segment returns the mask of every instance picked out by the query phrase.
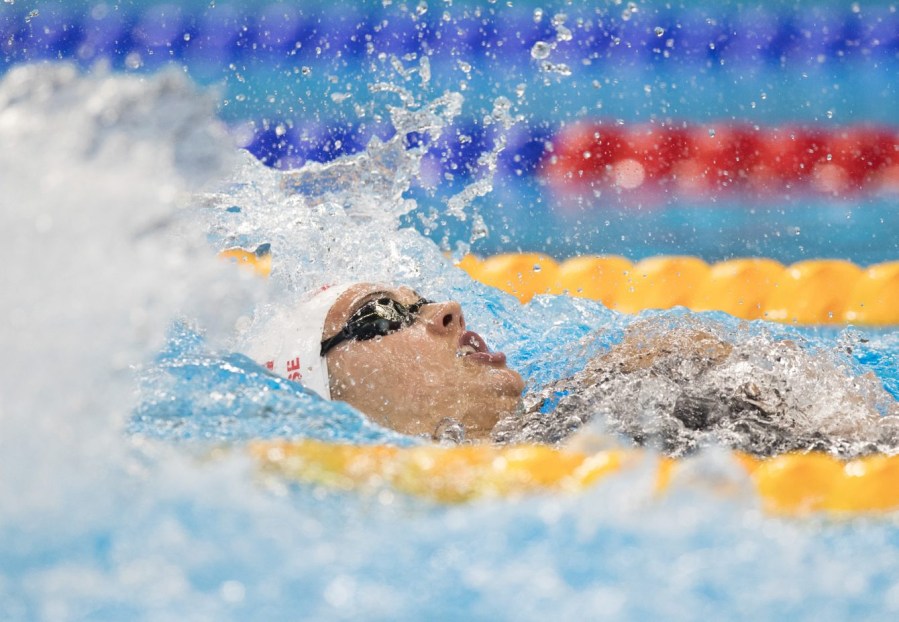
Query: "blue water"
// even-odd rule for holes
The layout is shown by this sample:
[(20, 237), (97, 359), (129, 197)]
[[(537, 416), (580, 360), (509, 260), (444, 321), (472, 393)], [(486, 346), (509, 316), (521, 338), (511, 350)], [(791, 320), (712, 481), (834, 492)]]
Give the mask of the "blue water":
[[(10, 180), (4, 196), (35, 198), (28, 213), (8, 207), (13, 254), (30, 271), (46, 255), (50, 267), (27, 282), (36, 293), (10, 286), (3, 340), (40, 357), (4, 360), (10, 378), (51, 379), (54, 368), (70, 372), (24, 402), (11, 384), (0, 398), (0, 619), (19, 620), (586, 619), (894, 619), (899, 611), (899, 532), (895, 517), (781, 519), (767, 514), (726, 452), (711, 450), (692, 460), (666, 496), (653, 493), (654, 457), (580, 494), (556, 494), (447, 507), (385, 491), (345, 492), (264, 477), (242, 446), (252, 438), (298, 437), (341, 442), (413, 445), (424, 441), (383, 430), (346, 405), (323, 402), (296, 384), (276, 378), (201, 329), (171, 319), (175, 291), (214, 289), (176, 275), (202, 272), (195, 256), (167, 265), (169, 238), (150, 257), (169, 273), (117, 272), (120, 240), (138, 243), (132, 231), (103, 233), (116, 218), (87, 211), (70, 246), (61, 234), (47, 242), (42, 210), (54, 215), (57, 229), (67, 226), (64, 213), (109, 200), (109, 215), (158, 204), (164, 193), (134, 204), (93, 181), (89, 149), (57, 146), (86, 160), (67, 189)], [(844, 257), (863, 265), (897, 258), (895, 197), (837, 201), (790, 198), (768, 203), (669, 200), (635, 207), (608, 197), (561, 209), (534, 173), (546, 139), (567, 121), (594, 115), (631, 122), (672, 117), (696, 123), (722, 119), (763, 123), (898, 123), (895, 16), (888, 3), (861, 6), (860, 14), (838, 3), (693, 6), (646, 3), (632, 21), (620, 19), (626, 3), (586, 9), (547, 3), (542, 23), (534, 27), (533, 8), (487, 3), (429, 3), (429, 33), (448, 11), (452, 43), (435, 49), (430, 87), (397, 77), (387, 62), (368, 59), (347, 33), (360, 23), (391, 22), (378, 45), (388, 53), (409, 53), (421, 41), (406, 38), (412, 4), (304, 5), (287, 37), (258, 25), (277, 21), (281, 8), (237, 2), (16, 3), (0, 7), (3, 69), (8, 71), (25, 61), (71, 59), (86, 67), (107, 58), (117, 76), (153, 77), (170, 63), (200, 84), (219, 87), (218, 114), (249, 146), (270, 165), (329, 159), (364, 146), (363, 135), (392, 136), (386, 105), (365, 88), (379, 78), (405, 85), (425, 100), (465, 82), (466, 105), (451, 134), (458, 144), (450, 157), (435, 156), (445, 184), (408, 190), (419, 206), (400, 221), (407, 228), (386, 233), (330, 214), (338, 256), (317, 228), (298, 240), (299, 274), (272, 275), (280, 288), (318, 268), (403, 280), (431, 297), (458, 299), (472, 325), (537, 387), (578, 369), (589, 356), (619, 340), (632, 319), (583, 300), (540, 298), (527, 306), (472, 281), (443, 261), (442, 251), (465, 243), (483, 254), (520, 249), (545, 251), (560, 258), (581, 253), (619, 253), (635, 259), (662, 253), (692, 253), (710, 261), (744, 255), (770, 256), (785, 262), (815, 257)], [(845, 361), (853, 373), (875, 372), (887, 391), (899, 399), (899, 331), (744, 325), (718, 313), (707, 316), (735, 339), (763, 330)], [(523, 117), (516, 160), (502, 155), (493, 192), (472, 204), (490, 229), (485, 238), (472, 237), (471, 223), (446, 216), (444, 200), (479, 174), (473, 163), (490, 142), (480, 122), (497, 96), (510, 97)], [(552, 32), (548, 19), (562, 9), (572, 25), (585, 14), (607, 16), (627, 45), (583, 65), (581, 52), (598, 50), (595, 38), (580, 34), (552, 60), (571, 63), (572, 77), (544, 76), (527, 55), (534, 39)], [(263, 168), (238, 174), (232, 210), (207, 233), (209, 255), (227, 242), (258, 243), (256, 226), (236, 226), (261, 205), (288, 216), (297, 205), (267, 188)], [(144, 311), (168, 332), (150, 351), (110, 348), (108, 334), (144, 339)], [(651, 25), (677, 31), (682, 24), (677, 53), (665, 59), (646, 41)], [(140, 160), (124, 172), (125, 185), (138, 185), (145, 175), (163, 190), (169, 180)], [(53, 154), (51, 135), (31, 153), (41, 171), (62, 171)], [(340, 58), (313, 51), (326, 33), (338, 32), (347, 50)], [(165, 99), (151, 92), (131, 101), (137, 121)], [(149, 283), (123, 304), (116, 296), (133, 281)], [(282, 122), (291, 141), (310, 136), (305, 152), (276, 135)], [(113, 279), (110, 289), (79, 287), (92, 276)], [(76, 196), (59, 214), (40, 200)], [(52, 315), (30, 333), (16, 327), (42, 313)], [(482, 43), (508, 41), (509, 58)], [(210, 295), (211, 319), (225, 305)], [(676, 320), (691, 314), (675, 310), (656, 314)], [(226, 298), (241, 299), (240, 287), (229, 284)], [(737, 24), (724, 46), (722, 24)], [(87, 307), (89, 321), (66, 325)], [(289, 49), (298, 31), (305, 45)], [(156, 232), (164, 218), (140, 229)], [(156, 159), (171, 156), (164, 141)], [(42, 332), (55, 340), (41, 350)], [(94, 32), (93, 48), (80, 47)]]
[(128, 432), (176, 441), (219, 442), (243, 442), (256, 438), (310, 438), (325, 441), (350, 441), (361, 444), (388, 444), (409, 445), (413, 440), (371, 423), (357, 411), (342, 403), (328, 404), (300, 385), (271, 374), (241, 354), (216, 355), (207, 348), (202, 337), (182, 324), (173, 326), (166, 349), (160, 353), (142, 381), (147, 398), (142, 400), (131, 418)]

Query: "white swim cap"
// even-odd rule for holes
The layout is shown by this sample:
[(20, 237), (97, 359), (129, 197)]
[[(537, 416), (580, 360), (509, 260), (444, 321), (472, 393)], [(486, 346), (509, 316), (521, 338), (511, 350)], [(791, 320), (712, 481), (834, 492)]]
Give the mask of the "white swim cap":
[(250, 342), (246, 348), (246, 354), (278, 375), (301, 382), (305, 387), (314, 391), (327, 400), (331, 399), (326, 358), (320, 355), (324, 324), (331, 308), (337, 300), (352, 284), (328, 285), (305, 295), (296, 303), (277, 310), (257, 331), (253, 331)]

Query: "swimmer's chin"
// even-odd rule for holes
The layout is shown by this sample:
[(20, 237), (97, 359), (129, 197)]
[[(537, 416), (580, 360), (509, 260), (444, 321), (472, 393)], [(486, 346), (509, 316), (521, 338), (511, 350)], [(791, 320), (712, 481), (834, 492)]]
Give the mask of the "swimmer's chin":
[(517, 372), (507, 367), (493, 368), (489, 372), (491, 385), (502, 395), (507, 396), (515, 396), (520, 398), (525, 386), (525, 383), (521, 375)]
[(491, 441), (496, 426), (502, 421), (523, 413), (524, 406), (519, 393), (514, 396), (510, 396), (505, 405), (490, 413), (483, 412), (476, 415), (470, 415), (464, 418), (461, 422), (464, 428), (466, 441), (487, 442)]

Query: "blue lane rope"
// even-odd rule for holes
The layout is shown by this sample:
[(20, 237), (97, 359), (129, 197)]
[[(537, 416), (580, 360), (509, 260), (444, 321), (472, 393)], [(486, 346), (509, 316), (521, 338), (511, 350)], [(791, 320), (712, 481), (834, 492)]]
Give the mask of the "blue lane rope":
[[(494, 59), (518, 63), (530, 62), (529, 51), (536, 41), (554, 41), (556, 33), (549, 12), (536, 22), (532, 8), (499, 9), (476, 16), (471, 13), (446, 21), (438, 10), (419, 16), (377, 9), (365, 12), (352, 5), (328, 12), (277, 3), (258, 8), (231, 5), (180, 7), (173, 3), (138, 7), (97, 5), (82, 11), (47, 1), (31, 11), (29, 3), (6, 4), (0, 12), (0, 57), (5, 63), (52, 58), (74, 58), (88, 63), (100, 58), (122, 59), (132, 52), (171, 59), (205, 58), (216, 61), (272, 57), (303, 61), (337, 53), (350, 60), (363, 58), (370, 49), (390, 54), (425, 53), (438, 60), (464, 57), (468, 63)], [(555, 60), (678, 62), (750, 64), (812, 63), (850, 59), (895, 59), (899, 53), (899, 13), (887, 6), (866, 8), (806, 7), (794, 10), (757, 7), (746, 9), (661, 9), (650, 6), (626, 16), (618, 7), (602, 9), (570, 7), (566, 9), (570, 40), (557, 42)]]

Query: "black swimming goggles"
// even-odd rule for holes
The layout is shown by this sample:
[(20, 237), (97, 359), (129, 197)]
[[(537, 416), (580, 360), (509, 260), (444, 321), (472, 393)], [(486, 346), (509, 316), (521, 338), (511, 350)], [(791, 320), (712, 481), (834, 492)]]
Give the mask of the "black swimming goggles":
[(335, 335), (322, 341), (320, 355), (324, 356), (327, 352), (346, 340), (368, 340), (381, 336), (385, 336), (410, 325), (414, 322), (423, 306), (434, 302), (423, 298), (408, 306), (388, 297), (383, 297), (370, 301), (361, 306), (348, 320), (342, 330)]

